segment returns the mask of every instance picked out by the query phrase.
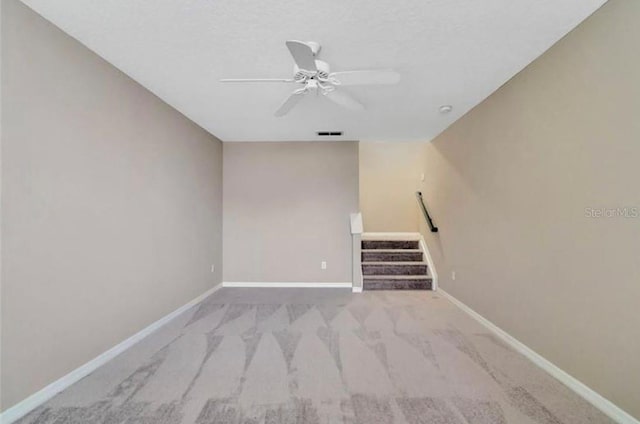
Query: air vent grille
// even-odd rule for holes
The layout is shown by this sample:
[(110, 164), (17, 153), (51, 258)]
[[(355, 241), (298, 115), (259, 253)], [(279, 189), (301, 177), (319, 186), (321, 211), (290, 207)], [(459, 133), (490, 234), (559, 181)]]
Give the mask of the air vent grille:
[(344, 132), (340, 131), (318, 131), (317, 134), (319, 136), (342, 136)]

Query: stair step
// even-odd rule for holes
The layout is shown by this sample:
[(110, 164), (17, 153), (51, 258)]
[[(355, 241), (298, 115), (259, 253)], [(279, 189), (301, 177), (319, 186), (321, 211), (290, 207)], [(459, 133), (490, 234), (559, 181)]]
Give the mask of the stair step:
[(400, 277), (396, 276), (368, 276), (363, 279), (363, 290), (431, 290), (433, 287), (432, 278), (424, 276), (404, 276)]
[(364, 276), (375, 275), (426, 275), (428, 268), (426, 262), (362, 262), (362, 271)]
[(370, 250), (371, 249), (419, 249), (419, 242), (416, 240), (362, 240), (361, 245), (362, 249)]
[(362, 262), (423, 262), (423, 253), (418, 249), (390, 249), (386, 250), (382, 249), (375, 249), (371, 250), (362, 250)]

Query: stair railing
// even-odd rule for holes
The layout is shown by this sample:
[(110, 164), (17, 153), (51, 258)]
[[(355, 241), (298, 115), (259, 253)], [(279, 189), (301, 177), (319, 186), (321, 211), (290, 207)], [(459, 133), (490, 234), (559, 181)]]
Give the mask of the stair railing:
[(438, 232), (438, 228), (435, 225), (427, 209), (421, 192), (417, 190), (416, 195), (416, 197), (423, 213), (425, 219), (429, 227), (431, 232), (435, 233)]

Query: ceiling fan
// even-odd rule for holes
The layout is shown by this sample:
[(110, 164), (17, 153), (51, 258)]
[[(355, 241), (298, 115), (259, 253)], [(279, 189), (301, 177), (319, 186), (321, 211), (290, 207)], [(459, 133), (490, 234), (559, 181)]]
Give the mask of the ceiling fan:
[(279, 117), (287, 114), (308, 93), (320, 94), (339, 105), (352, 110), (364, 110), (365, 106), (345, 92), (340, 90), (339, 86), (370, 85), (380, 85), (397, 84), (401, 77), (395, 70), (361, 70), (337, 72), (331, 72), (329, 66), (326, 62), (316, 59), (321, 47), (318, 43), (290, 40), (285, 42), (295, 62), (293, 77), (286, 79), (222, 79), (221, 82), (240, 83), (263, 82), (295, 83), (299, 85), (276, 111), (275, 116)]

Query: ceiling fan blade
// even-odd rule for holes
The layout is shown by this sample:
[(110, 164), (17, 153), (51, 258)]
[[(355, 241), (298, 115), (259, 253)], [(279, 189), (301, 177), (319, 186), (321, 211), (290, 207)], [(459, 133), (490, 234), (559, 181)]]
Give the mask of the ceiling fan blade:
[(331, 74), (330, 77), (338, 81), (340, 85), (348, 86), (359, 85), (388, 85), (397, 84), (400, 80), (400, 73), (390, 69), (388, 70), (366, 70), (354, 71), (336, 72)]
[(302, 70), (308, 71), (313, 73), (317, 73), (317, 68), (315, 62), (315, 57), (312, 48), (307, 44), (303, 42), (294, 40), (286, 41), (286, 45), (290, 52), (297, 66)]
[(280, 117), (286, 115), (290, 110), (294, 108), (306, 93), (306, 90), (302, 89), (294, 91), (276, 111), (274, 114), (276, 117)]
[(225, 82), (225, 83), (229, 82), (234, 83), (255, 82), (281, 82), (285, 83), (294, 82), (296, 81), (293, 79), (221, 79), (220, 82)]
[(356, 100), (351, 96), (343, 91), (336, 89), (325, 94), (326, 97), (333, 102), (351, 110), (358, 111), (364, 110), (365, 106), (361, 103)]

